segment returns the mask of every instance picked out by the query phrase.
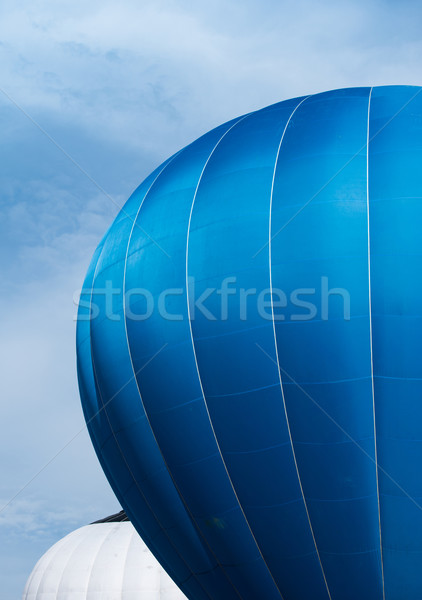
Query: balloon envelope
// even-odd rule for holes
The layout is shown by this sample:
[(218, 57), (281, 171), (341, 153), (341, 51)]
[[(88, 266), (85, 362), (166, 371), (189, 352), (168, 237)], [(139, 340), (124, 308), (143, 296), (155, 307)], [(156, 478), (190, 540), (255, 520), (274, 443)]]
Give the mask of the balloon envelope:
[(140, 534), (189, 599), (380, 600), (414, 600), (422, 598), (422, 471), (421, 267), (422, 263), (422, 88), (393, 86), (337, 90), (278, 103), (215, 128), (163, 163), (135, 190), (94, 253), (81, 296), (78, 327), (78, 368), (82, 402), (92, 441), (113, 489)]
[(186, 598), (155, 559), (136, 532), (131, 523), (127, 521), (100, 522), (82, 527), (72, 532), (53, 545), (39, 560), (28, 579), (23, 595), (21, 600), (186, 600)]

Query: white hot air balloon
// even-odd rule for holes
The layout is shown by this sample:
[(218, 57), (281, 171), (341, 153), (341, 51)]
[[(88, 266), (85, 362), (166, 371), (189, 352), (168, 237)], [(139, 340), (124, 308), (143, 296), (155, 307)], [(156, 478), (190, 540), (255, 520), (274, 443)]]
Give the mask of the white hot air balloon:
[(21, 600), (187, 600), (183, 594), (151, 553), (123, 512), (106, 519), (77, 529), (54, 544), (40, 559), (34, 568), (26, 584)]

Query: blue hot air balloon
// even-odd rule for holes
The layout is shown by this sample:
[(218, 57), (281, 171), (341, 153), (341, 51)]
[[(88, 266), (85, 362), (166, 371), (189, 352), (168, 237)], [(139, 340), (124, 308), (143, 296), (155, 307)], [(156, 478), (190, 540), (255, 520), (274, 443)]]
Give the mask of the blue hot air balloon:
[(94, 253), (81, 296), (77, 337), (78, 372), (84, 413), (95, 450), (114, 491), (145, 542), (190, 600), (420, 600), (422, 596), (422, 274), (422, 87), (391, 87), (343, 89), (282, 102), (222, 124), (168, 159), (141, 184), (122, 209)]

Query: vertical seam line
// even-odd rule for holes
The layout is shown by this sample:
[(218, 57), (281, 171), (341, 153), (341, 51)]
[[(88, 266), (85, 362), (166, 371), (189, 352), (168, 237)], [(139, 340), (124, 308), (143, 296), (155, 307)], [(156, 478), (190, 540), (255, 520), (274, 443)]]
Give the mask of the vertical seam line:
[(126, 580), (127, 566), (129, 555), (136, 531), (132, 523), (130, 523), (129, 528), (130, 529), (129, 534), (129, 538), (127, 544), (123, 565), (122, 573), (121, 588), (121, 596), (120, 600), (124, 600), (125, 593), (124, 586)]
[[(30, 600), (29, 595), (30, 591), (32, 596), (33, 594), (34, 600), (36, 600), (38, 595), (39, 589), (44, 577), (53, 561), (55, 560), (62, 547), (66, 545), (66, 538), (70, 535), (75, 532), (70, 532), (72, 533), (64, 537), (51, 547), (37, 562), (32, 571), (28, 580), (24, 591), (25, 597), (22, 598), (22, 600)], [(37, 585), (35, 593), (31, 591), (32, 584), (36, 574), (37, 569), (42, 566), (45, 557), (47, 559), (45, 567), (44, 565), (43, 573)], [(51, 551), (50, 556), (46, 556), (50, 551)]]
[[(55, 592), (56, 597), (59, 598), (61, 594), (61, 588), (65, 580), (65, 573), (75, 554), (79, 549), (81, 545), (85, 542), (86, 535), (86, 531), (85, 527), (89, 527), (90, 526), (85, 526), (74, 531), (79, 533), (76, 544), (72, 547), (71, 554), (67, 558), (63, 565), (59, 580), (58, 579), (57, 588)], [(82, 528), (85, 531), (81, 532)], [(37, 595), (38, 597), (38, 590)], [(80, 534), (83, 533), (83, 535)]]
[(275, 162), (273, 176), (270, 199), (269, 222), (269, 261), (270, 289), (271, 309), (276, 357), (281, 391), (286, 422), (295, 466), (302, 498), (316, 552), (327, 592), (330, 599), (331, 600), (331, 596), (321, 559), (317, 545), (304, 492), (297, 462), (291, 431), (282, 380), (279, 360), (274, 313), (272, 277), (272, 214), (273, 196), (276, 172), (279, 160), (280, 153), (285, 134), (293, 116), (302, 103), (306, 101), (311, 96), (306, 96), (295, 108), (288, 119), (281, 138)]
[[(183, 504), (200, 538), (205, 544), (214, 558), (217, 564), (240, 600), (242, 600), (241, 596), (212, 549), (203, 533), (183, 496), (179, 487), (176, 482), (164, 456), (163, 452), (156, 436), (144, 403), (142, 397), (137, 378), (133, 362), (128, 335), (126, 317), (125, 291), (126, 285), (126, 273), (129, 248), (135, 225), (138, 219), (142, 207), (146, 198), (154, 184), (164, 170), (183, 150), (181, 150), (166, 164), (151, 184), (144, 196), (138, 210), (132, 226), (128, 241), (124, 266), (123, 283), (122, 287), (123, 295), (123, 315), (128, 352), (135, 381), (138, 390), (138, 394), (149, 426), (154, 439), (168, 473)], [(181, 555), (179, 555), (185, 563), (188, 569), (210, 600), (211, 596), (201, 583), (197, 576), (185, 561)]]
[[(109, 539), (116, 530), (116, 527), (112, 527), (107, 533), (104, 529), (104, 535), (99, 544), (96, 548), (94, 552), (94, 556), (90, 559), (89, 574), (87, 578), (87, 583), (86, 594), (89, 599), (90, 594), (91, 596), (92, 591), (95, 593), (96, 589), (92, 590), (92, 583), (93, 578), (92, 577), (93, 571), (98, 560), (99, 556)], [(87, 526), (91, 528), (91, 525)], [(95, 526), (98, 527), (98, 525)]]
[[(155, 513), (151, 504), (147, 499), (141, 487), (136, 479), (130, 466), (122, 450), (111, 423), (106, 406), (100, 392), (100, 397), (102, 405), (102, 409), (104, 412), (108, 422), (117, 448), (132, 480), (136, 488), (142, 497), (152, 516), (158, 526), (167, 539), (169, 543), (174, 550), (176, 554), (186, 566), (189, 572), (195, 576), (188, 564), (180, 553), (178, 549), (170, 538), (167, 531), (163, 527), (161, 522)], [(149, 540), (150, 544), (153, 545), (154, 537), (148, 536), (143, 532), (145, 539)], [(177, 575), (176, 571), (173, 572), (179, 583), (177, 585), (181, 586), (183, 584), (183, 580)], [(94, 375), (97, 387), (99, 388), (98, 377), (94, 367)], [(161, 552), (157, 552), (163, 559), (165, 558)], [(171, 569), (171, 562), (167, 564)], [(121, 492), (122, 497), (124, 498), (124, 492)], [(203, 586), (198, 582), (201, 587)], [(210, 598), (209, 594), (206, 595)]]
[(258, 544), (237, 494), (226, 464), (221, 450), (213, 424), (206, 399), (200, 374), (192, 328), (189, 297), (188, 270), (189, 243), (191, 224), (193, 211), (199, 187), (208, 164), (211, 158), (219, 145), (225, 137), (232, 129), (252, 114), (250, 112), (239, 119), (227, 130), (214, 147), (205, 163), (199, 178), (194, 194), (189, 217), (186, 247), (186, 285), (187, 307), (189, 327), (191, 338), (194, 357), (199, 383), (210, 425), (220, 457), (228, 479), (241, 512), (261, 558), (282, 600), (284, 599), (279, 588)]
[(380, 554), (381, 566), (382, 586), (383, 600), (385, 600), (385, 584), (384, 575), (383, 552), (381, 528), (381, 520), (380, 501), (377, 444), (376, 419), (374, 380), (373, 350), (372, 315), (371, 273), (371, 268), (370, 229), (369, 200), (369, 155), (370, 111), (373, 87), (371, 87), (368, 100), (367, 133), (367, 141), (366, 148), (367, 152), (366, 161), (366, 184), (367, 206), (367, 221), (368, 243), (368, 278), (369, 306), (369, 325), (370, 347), (371, 373), (372, 400), (373, 408), (374, 442), (374, 453), (376, 473), (378, 512), (379, 533), (380, 541)]
[[(111, 432), (123, 461), (136, 487), (142, 496), (153, 517), (158, 525), (165, 535), (176, 554), (186, 566), (188, 570), (194, 577), (203, 591), (212, 600), (210, 596), (201, 583), (172, 541), (156, 515), (152, 507), (136, 479), (123, 453), (112, 425), (108, 413), (99, 385), (99, 380), (96, 371), (94, 357), (92, 351), (92, 344), (91, 321), (90, 324), (91, 357), (94, 379), (98, 390), (102, 407), (110, 427)], [(129, 237), (124, 266), (123, 283), (122, 287), (123, 295), (123, 314), (127, 344), (133, 375), (145, 414), (155, 440), (156, 441), (155, 435), (153, 431), (140, 394), (128, 341), (125, 312), (125, 302), (124, 291), (128, 248), (129, 248), (130, 237)], [(172, 157), (163, 167), (154, 179), (145, 193), (135, 218), (133, 222), (130, 236), (131, 236), (141, 207), (152, 186), (164, 170), (176, 157), (180, 152)], [(98, 266), (104, 247), (103, 247), (98, 258), (94, 271), (91, 288), (91, 296), (90, 311), (92, 307), (92, 298)], [(165, 467), (168, 469), (166, 462)], [(153, 541), (151, 537), (150, 543)]]

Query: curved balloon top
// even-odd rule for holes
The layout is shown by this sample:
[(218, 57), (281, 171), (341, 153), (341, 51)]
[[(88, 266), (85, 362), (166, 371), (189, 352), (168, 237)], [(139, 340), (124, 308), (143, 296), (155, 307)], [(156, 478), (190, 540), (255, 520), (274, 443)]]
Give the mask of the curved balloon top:
[(392, 87), (342, 89), (285, 101), (237, 118), (207, 133), (162, 164), (135, 190), (94, 253), (81, 296), (78, 327), (78, 371), (83, 408), (94, 447), (117, 497), (151, 550), (191, 600), (357, 600), (420, 600), (422, 593), (420, 560), (422, 549), (422, 362), (420, 358), (422, 269), (422, 87)]
[(38, 561), (28, 579), (21, 600), (100, 600), (186, 600), (186, 598), (155, 559), (137, 534), (131, 523), (118, 518), (110, 517), (90, 525), (82, 527), (70, 533), (53, 545)]

